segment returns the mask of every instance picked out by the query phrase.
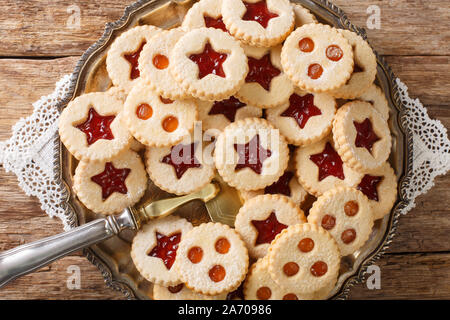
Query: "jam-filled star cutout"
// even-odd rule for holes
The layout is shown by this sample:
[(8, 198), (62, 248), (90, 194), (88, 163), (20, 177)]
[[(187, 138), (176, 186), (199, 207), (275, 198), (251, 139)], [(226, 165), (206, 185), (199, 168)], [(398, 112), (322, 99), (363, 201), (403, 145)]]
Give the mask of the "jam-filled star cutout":
[(245, 80), (248, 83), (255, 82), (260, 84), (266, 91), (270, 91), (271, 80), (281, 74), (281, 72), (278, 68), (274, 67), (270, 59), (270, 52), (260, 59), (253, 58), (248, 56), (248, 61), (249, 71)]
[(145, 46), (146, 42), (144, 41), (136, 51), (131, 53), (125, 54), (122, 56), (130, 63), (131, 67), (130, 74), (130, 79), (132, 80), (136, 79), (140, 77), (139, 64), (138, 62), (139, 58), (144, 46)]
[(226, 76), (222, 65), (226, 60), (228, 56), (226, 53), (221, 53), (214, 50), (209, 42), (205, 44), (204, 51), (198, 54), (193, 54), (189, 56), (189, 59), (197, 64), (199, 71), (198, 77), (201, 79), (210, 74), (225, 78)]
[(291, 190), (289, 184), (294, 175), (294, 173), (290, 171), (286, 171), (276, 182), (271, 185), (266, 187), (264, 190), (264, 194), (280, 194), (288, 196), (291, 196)]
[(341, 158), (329, 142), (327, 142), (325, 148), (321, 153), (310, 156), (310, 160), (318, 166), (319, 172), (318, 180), (321, 181), (329, 176), (333, 176), (344, 181), (345, 177), (343, 170), (343, 162)]
[(254, 3), (243, 2), (246, 8), (246, 12), (242, 18), (242, 20), (247, 21), (255, 21), (259, 23), (263, 28), (267, 28), (269, 21), (274, 18), (278, 17), (278, 14), (270, 12), (267, 6), (266, 0), (263, 0), (258, 2)]
[(356, 147), (361, 147), (365, 148), (371, 153), (372, 153), (372, 149), (374, 144), (381, 139), (377, 136), (373, 130), (372, 124), (369, 118), (366, 118), (363, 122), (359, 123), (355, 120), (353, 123), (357, 132), (356, 138), (355, 139), (355, 143)]
[(82, 131), (86, 136), (88, 145), (90, 145), (101, 139), (111, 140), (115, 138), (111, 130), (110, 126), (113, 121), (116, 117), (114, 115), (110, 116), (102, 116), (97, 113), (95, 109), (91, 107), (89, 110), (87, 120), (81, 124), (76, 126), (76, 128)]
[(371, 200), (377, 201), (378, 202), (379, 200), (377, 188), (380, 182), (382, 181), (383, 177), (381, 176), (373, 176), (366, 174), (358, 185), (357, 188), (359, 190), (364, 194)]
[(215, 18), (208, 16), (204, 16), (204, 18), (205, 26), (208, 28), (213, 28), (221, 30), (225, 32), (229, 32), (228, 31), (223, 21), (222, 16)]
[(314, 105), (314, 94), (307, 94), (303, 96), (300, 96), (294, 93), (290, 96), (289, 101), (289, 107), (279, 116), (286, 117), (290, 117), (294, 118), (301, 129), (305, 127), (308, 121), (311, 117), (321, 115), (322, 113), (318, 107)]
[(280, 223), (277, 219), (275, 212), (272, 212), (268, 218), (260, 221), (256, 220), (251, 221), (252, 225), (256, 228), (257, 232), (257, 238), (255, 242), (255, 245), (263, 244), (268, 243), (270, 244), (277, 234), (278, 234), (284, 229), (288, 226)]
[(260, 139), (259, 135), (255, 135), (248, 143), (244, 144), (234, 144), (234, 149), (238, 154), (239, 158), (238, 163), (235, 168), (235, 170), (239, 170), (245, 168), (249, 168), (258, 174), (261, 174), (264, 161), (271, 156), (272, 152), (269, 150), (262, 147), (260, 143)]
[(195, 155), (195, 151), (199, 143), (195, 142), (187, 145), (179, 144), (171, 148), (171, 153), (167, 155), (162, 158), (161, 163), (164, 163), (173, 166), (177, 179), (181, 179), (185, 172), (191, 168), (201, 168), (202, 166), (199, 162)]
[(234, 122), (237, 111), (239, 109), (246, 106), (246, 105), (247, 104), (243, 103), (233, 96), (228, 99), (220, 101), (215, 101), (208, 114), (211, 115), (216, 115), (221, 114), (225, 116), (230, 122)]
[(180, 232), (172, 234), (167, 236), (158, 232), (155, 233), (156, 239), (156, 244), (154, 248), (148, 253), (148, 256), (160, 258), (163, 262), (166, 268), (170, 270), (175, 260), (178, 247), (179, 243), (181, 240), (181, 234)]
[(132, 169), (126, 168), (121, 169), (119, 168), (115, 168), (111, 162), (107, 162), (105, 165), (105, 168), (103, 172), (90, 178), (91, 180), (97, 184), (102, 188), (102, 198), (104, 202), (112, 193), (117, 192), (123, 194), (127, 194), (128, 191), (126, 186), (125, 181)]

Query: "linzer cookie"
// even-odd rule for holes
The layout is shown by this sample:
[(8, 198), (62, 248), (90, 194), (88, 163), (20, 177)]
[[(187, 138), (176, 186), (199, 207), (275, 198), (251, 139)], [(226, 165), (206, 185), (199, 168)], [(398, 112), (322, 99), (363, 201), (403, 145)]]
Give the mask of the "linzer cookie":
[(236, 121), (248, 118), (260, 118), (263, 113), (262, 109), (247, 104), (239, 100), (238, 98), (231, 96), (232, 97), (219, 101), (205, 101), (199, 100), (197, 101), (199, 121), (202, 121), (202, 129), (205, 131), (212, 129), (216, 129), (221, 131), (229, 124)]
[(367, 240), (372, 230), (374, 220), (371, 207), (368, 198), (361, 192), (348, 186), (329, 190), (319, 197), (310, 210), (308, 217), (308, 222), (320, 226), (329, 232), (335, 239), (339, 247), (342, 256), (352, 254), (360, 248)]
[(333, 137), (337, 151), (345, 163), (354, 169), (359, 171), (372, 170), (380, 166), (387, 160), (391, 150), (391, 138), (389, 128), (386, 120), (367, 102), (355, 101), (346, 104), (339, 109), (336, 115), (333, 125)]
[(120, 212), (139, 201), (143, 195), (147, 187), (147, 177), (144, 166), (141, 159), (138, 154), (129, 150), (122, 153), (118, 156), (109, 160), (93, 162), (87, 161), (81, 161), (78, 165), (75, 172), (73, 189), (81, 202), (88, 208), (97, 213), (108, 214), (112, 214)]
[(236, 216), (235, 227), (236, 231), (240, 234), (246, 245), (249, 251), (250, 256), (254, 258), (261, 258), (265, 256), (272, 240), (284, 229), (291, 225), (307, 222), (305, 216), (302, 210), (293, 202), (288, 197), (279, 195), (261, 195), (253, 198), (246, 202), (241, 208)]
[(235, 39), (228, 34), (220, 30), (211, 28), (198, 28), (190, 31), (180, 38), (172, 51), (170, 59), (172, 62), (169, 68), (175, 78), (186, 92), (200, 99), (214, 101), (226, 99), (235, 93), (243, 83), (248, 71), (247, 59), (243, 50)]
[(250, 45), (264, 47), (270, 47), (278, 44), (282, 42), (294, 28), (294, 17), (293, 10), (288, 0), (228, 0), (222, 2), (222, 8), (223, 20), (227, 28), (232, 35), (238, 39)]
[(332, 124), (336, 110), (336, 101), (331, 95), (324, 93), (307, 93), (297, 88), (294, 93), (289, 98), (288, 102), (279, 106), (266, 111), (268, 121), (278, 128), (283, 135), (287, 139), (289, 143), (299, 146), (306, 145), (316, 142), (324, 138), (331, 132)]
[(345, 84), (350, 77), (353, 70), (353, 53), (352, 48), (347, 39), (335, 29), (327, 25), (317, 24), (307, 24), (297, 29), (289, 35), (283, 46), (281, 56), (281, 62), (284, 70), (288, 77), (299, 87), (309, 92), (321, 92), (333, 90), (338, 88)]
[(199, 226), (190, 231), (180, 244), (178, 249), (176, 261), (174, 266), (180, 277), (187, 287), (197, 292), (210, 295), (217, 295), (224, 292), (232, 291), (237, 288), (244, 279), (248, 269), (249, 260), (247, 250), (244, 243), (236, 231), (225, 225), (218, 223), (206, 223)]
[(140, 78), (139, 61), (139, 57), (144, 47), (150, 40), (154, 36), (162, 30), (154, 26), (145, 25), (135, 27), (121, 34), (113, 43), (107, 54), (106, 63), (108, 74), (114, 85), (120, 87), (127, 93), (131, 90), (133, 86)]
[(247, 104), (262, 108), (271, 108), (280, 104), (285, 103), (293, 92), (294, 88), (292, 83), (282, 70), (280, 61), (281, 45), (270, 48), (264, 48), (247, 46), (243, 46), (245, 54), (247, 55), (249, 71), (242, 86), (236, 94), (239, 99)]
[(170, 286), (176, 286), (180, 284), (180, 280), (177, 273), (174, 269), (174, 264), (179, 256), (179, 245), (182, 240), (186, 238), (188, 232), (192, 230), (192, 225), (185, 219), (174, 216), (167, 217), (153, 220), (142, 228), (133, 239), (131, 250), (131, 257), (136, 267), (143, 277), (149, 281), (159, 285)]
[(160, 188), (170, 193), (181, 195), (191, 193), (200, 189), (210, 182), (214, 176), (215, 172), (214, 163), (212, 157), (207, 158), (207, 149), (203, 149), (202, 141), (189, 138), (172, 147), (152, 147), (147, 149), (146, 156), (146, 167), (151, 180)]
[(384, 94), (380, 88), (374, 84), (372, 84), (367, 90), (358, 97), (359, 100), (362, 100), (371, 103), (374, 108), (381, 114), (384, 119), (388, 120), (389, 118), (389, 108), (387, 100)]
[(168, 100), (152, 92), (144, 82), (141, 82), (134, 87), (128, 96), (124, 108), (124, 125), (138, 141), (148, 146), (168, 146), (173, 145), (181, 141), (184, 137), (188, 136), (193, 129), (197, 116), (197, 109), (194, 100)]
[(248, 118), (233, 123), (226, 127), (217, 139), (214, 156), (216, 167), (221, 176), (229, 185), (245, 191), (262, 189), (276, 182), (283, 173), (287, 167), (289, 158), (289, 150), (285, 140), (273, 126), (263, 119)]
[(139, 59), (139, 68), (141, 73), (141, 77), (148, 83), (149, 87), (154, 93), (167, 99), (176, 100), (187, 98), (188, 94), (184, 91), (169, 71), (169, 67), (172, 62), (170, 56), (172, 50), (176, 43), (185, 33), (181, 28), (177, 28), (167, 31), (162, 31), (152, 38), (149, 45), (144, 46)]
[(316, 18), (310, 11), (299, 4), (295, 3), (291, 3), (294, 12), (295, 26), (297, 28), (302, 26), (306, 24), (314, 23), (318, 23), (317, 19)]
[(106, 93), (111, 95), (117, 99), (123, 102), (125, 102), (127, 95), (127, 94), (122, 88), (115, 86), (113, 86), (107, 90)]
[(397, 180), (394, 171), (387, 162), (378, 168), (370, 171), (365, 172), (359, 183), (355, 187), (367, 196), (373, 212), (374, 220), (380, 219), (390, 212), (397, 198)]
[(193, 5), (189, 10), (185, 16), (182, 23), (182, 28), (187, 31), (194, 29), (203, 27), (220, 29), (225, 32), (227, 32), (226, 26), (223, 22), (221, 7), (222, 9), (222, 0), (201, 0)]
[(336, 150), (331, 135), (323, 140), (307, 146), (298, 148), (295, 158), (298, 180), (308, 193), (318, 196), (330, 189), (342, 186), (348, 186), (353, 187), (358, 183), (362, 176), (362, 174), (352, 169), (345, 164)]
[(350, 78), (346, 84), (335, 90), (331, 94), (337, 98), (348, 99), (353, 99), (359, 96), (368, 89), (374, 80), (377, 72), (377, 64), (375, 55), (369, 44), (360, 36), (355, 33), (348, 30), (338, 30), (349, 42), (353, 49), (354, 65), (354, 69)]
[(313, 224), (307, 223), (290, 226), (281, 232), (275, 239), (269, 249), (268, 258), (269, 271), (272, 278), (276, 283), (287, 290), (295, 292), (301, 292), (306, 294), (315, 292), (329, 286), (330, 283), (335, 283), (338, 277), (340, 262), (340, 255), (339, 248), (332, 236), (324, 229)]
[(127, 149), (132, 140), (132, 138), (128, 131), (121, 123), (123, 103), (112, 95), (105, 93), (88, 93), (80, 96), (71, 101), (61, 114), (59, 121), (59, 133), (61, 140), (71, 154), (80, 160), (100, 161), (110, 159)]
[(188, 288), (182, 283), (172, 286), (164, 287), (166, 286), (154, 285), (153, 288), (153, 299), (156, 300), (226, 300), (227, 297), (227, 293), (223, 293), (215, 296), (206, 295), (194, 292), (194, 291)]

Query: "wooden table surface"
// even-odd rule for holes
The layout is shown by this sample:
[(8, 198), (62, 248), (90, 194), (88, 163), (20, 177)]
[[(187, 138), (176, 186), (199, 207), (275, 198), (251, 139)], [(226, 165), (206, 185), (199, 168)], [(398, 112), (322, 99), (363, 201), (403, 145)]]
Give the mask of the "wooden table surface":
[[(122, 14), (125, 6), (133, 1), (105, 0), (52, 1), (48, 0), (0, 0), (2, 11), (0, 25), (0, 141), (9, 138), (11, 126), (18, 120), (31, 114), (33, 102), (53, 91), (55, 82), (64, 75), (71, 72), (82, 53), (101, 36), (105, 22), (116, 21)], [(441, 120), (446, 128), (450, 128), (450, 8), (448, 0), (334, 0), (343, 9), (354, 23), (367, 28), (368, 7), (373, 4), (380, 8), (381, 29), (367, 30), (371, 42), (379, 53), (384, 55), (396, 74), (408, 85), (410, 97), (419, 97), (428, 110), (431, 117)], [(369, 290), (364, 283), (351, 290), (351, 299), (450, 299), (450, 174), (436, 179), (434, 188), (427, 194), (417, 198), (417, 207), (405, 216), (401, 217), (397, 235), (388, 252), (377, 264), (381, 269), (381, 290)], [(123, 299), (122, 294), (106, 287), (100, 272), (78, 252), (34, 273), (13, 281), (0, 291), (0, 299)], [(15, 176), (0, 170), (0, 251), (10, 249), (19, 245), (61, 232), (62, 224), (56, 219), (49, 219), (41, 209), (38, 201), (25, 195), (18, 186)], [(81, 289), (68, 290), (67, 281), (70, 275), (68, 268), (74, 265), (81, 269)], [(71, 20), (79, 9), (81, 16), (80, 30), (71, 28)]]

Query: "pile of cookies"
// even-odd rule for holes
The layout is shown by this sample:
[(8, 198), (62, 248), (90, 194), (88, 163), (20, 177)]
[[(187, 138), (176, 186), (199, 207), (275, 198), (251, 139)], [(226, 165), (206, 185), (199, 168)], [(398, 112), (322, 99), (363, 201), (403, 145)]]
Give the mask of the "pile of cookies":
[[(326, 299), (337, 282), (341, 257), (355, 253), (368, 239), (375, 221), (389, 213), (396, 199), (396, 175), (387, 161), (391, 151), (391, 137), (388, 124), (389, 108), (383, 93), (374, 83), (377, 65), (375, 56), (369, 45), (357, 34), (322, 24), (306, 9), (287, 0), (200, 0), (188, 11), (181, 26), (168, 30), (146, 25), (134, 27), (117, 37), (107, 53), (106, 66), (113, 85), (108, 91), (84, 94), (71, 101), (60, 117), (59, 131), (62, 142), (79, 162), (74, 175), (73, 188), (80, 201), (95, 213), (114, 214), (139, 201), (148, 186), (148, 178), (162, 190), (178, 195), (195, 192), (211, 182), (217, 171), (225, 182), (239, 191), (243, 204), (236, 218), (234, 229), (219, 223), (207, 223), (194, 227), (188, 220), (175, 216), (156, 220), (144, 226), (133, 239), (131, 256), (139, 272), (154, 285), (154, 299), (223, 299), (237, 296), (236, 290), (241, 287), (244, 299)], [(309, 210), (300, 208), (308, 197), (316, 199)], [(194, 130), (200, 124), (200, 136)]]

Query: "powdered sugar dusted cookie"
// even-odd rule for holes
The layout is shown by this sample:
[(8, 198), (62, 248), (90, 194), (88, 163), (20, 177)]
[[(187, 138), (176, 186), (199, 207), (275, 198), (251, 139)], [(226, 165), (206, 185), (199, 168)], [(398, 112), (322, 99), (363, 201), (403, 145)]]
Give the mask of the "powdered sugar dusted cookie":
[(299, 4), (295, 3), (291, 3), (294, 13), (295, 23), (295, 27), (297, 28), (310, 23), (318, 23), (316, 18), (310, 11)]
[(162, 30), (154, 26), (145, 25), (135, 27), (121, 34), (113, 43), (107, 55), (106, 66), (108, 74), (114, 85), (120, 87), (127, 93), (131, 90), (133, 86), (137, 83), (140, 78), (139, 63), (139, 57), (142, 50), (146, 43), (148, 43), (152, 37)]
[(235, 228), (245, 242), (249, 251), (250, 256), (254, 258), (260, 258), (265, 256), (272, 240), (284, 229), (291, 225), (307, 222), (302, 210), (286, 196), (276, 195), (261, 195), (253, 198), (246, 202), (239, 211), (236, 217)]
[(373, 227), (373, 217), (372, 210), (367, 197), (361, 192), (353, 188), (344, 187), (329, 190), (319, 197), (310, 210), (308, 217), (308, 222), (320, 226), (331, 233), (338, 245), (342, 256), (352, 254), (360, 248), (368, 239)]
[(152, 92), (143, 81), (133, 88), (127, 98), (124, 108), (124, 125), (138, 141), (148, 146), (171, 146), (181, 141), (184, 137), (188, 136), (193, 129), (195, 120), (197, 119), (197, 109), (194, 100), (168, 100)]
[(100, 161), (110, 159), (128, 148), (132, 138), (128, 131), (121, 123), (123, 103), (112, 95), (105, 93), (88, 93), (80, 96), (71, 101), (61, 114), (59, 121), (59, 133), (61, 140), (71, 154), (80, 160)]
[(153, 290), (153, 296), (154, 300), (226, 300), (227, 296), (227, 293), (224, 293), (214, 296), (205, 295), (200, 293), (197, 293), (192, 290), (188, 288), (182, 283), (181, 284), (167, 287), (158, 285), (154, 285)]
[(187, 31), (194, 29), (203, 27), (220, 29), (225, 32), (227, 32), (226, 26), (223, 22), (221, 7), (222, 9), (222, 0), (201, 0), (193, 5), (186, 14), (182, 23), (182, 28)]
[(233, 123), (226, 127), (217, 139), (214, 156), (217, 169), (221, 176), (228, 184), (241, 190), (256, 190), (264, 188), (278, 180), (285, 170), (288, 164), (289, 156), (289, 150), (287, 144), (284, 139), (275, 128), (264, 119), (248, 118)]
[(109, 160), (100, 162), (80, 161), (75, 172), (73, 189), (82, 203), (88, 208), (96, 213), (109, 214), (117, 213), (134, 204), (142, 197), (147, 187), (147, 177), (144, 166), (141, 159), (138, 154), (132, 151), (128, 150)]
[(384, 119), (388, 120), (389, 118), (389, 109), (388, 102), (383, 92), (379, 87), (374, 84), (372, 84), (365, 92), (360, 95), (358, 99), (361, 100), (371, 103), (376, 110), (381, 114)]
[(339, 109), (336, 115), (333, 125), (333, 137), (337, 151), (346, 164), (356, 170), (361, 171), (374, 169), (382, 165), (387, 159), (391, 150), (391, 137), (389, 128), (387, 122), (369, 103), (358, 101), (354, 101), (346, 104)]
[(217, 29), (209, 28), (198, 28), (190, 31), (180, 38), (172, 51), (170, 59), (172, 62), (169, 68), (175, 78), (184, 90), (195, 97), (204, 100), (216, 101), (225, 99), (236, 93), (244, 81), (248, 71), (247, 60), (243, 50), (237, 41), (227, 33)]
[(289, 143), (300, 146), (310, 144), (318, 141), (324, 138), (331, 132), (332, 124), (336, 110), (336, 101), (331, 95), (324, 93), (307, 93), (297, 88), (294, 93), (289, 98), (288, 102), (279, 106), (266, 111), (268, 121), (272, 123), (285, 136)]
[(218, 223), (206, 223), (194, 228), (183, 240), (180, 244), (177, 254), (177, 258), (174, 266), (180, 277), (187, 287), (193, 290), (204, 294), (215, 295), (236, 289), (244, 279), (247, 272), (249, 263), (247, 250), (244, 243), (236, 231), (225, 225)]
[(281, 45), (270, 48), (263, 48), (259, 47), (243, 46), (245, 52), (247, 56), (249, 70), (244, 83), (236, 95), (240, 100), (254, 106), (262, 108), (271, 108), (280, 104), (285, 103), (293, 92), (294, 88), (292, 83), (282, 70), (280, 61)]
[(294, 28), (294, 17), (293, 10), (288, 0), (228, 0), (222, 2), (222, 8), (223, 20), (227, 28), (233, 36), (242, 41), (253, 46), (268, 47), (276, 45), (282, 42)]
[(309, 92), (321, 92), (333, 90), (338, 88), (345, 84), (350, 77), (353, 69), (353, 53), (352, 48), (347, 39), (335, 29), (327, 25), (317, 24), (307, 24), (297, 29), (289, 35), (283, 46), (281, 56), (281, 62), (284, 70), (288, 77), (299, 87)]
[(281, 232), (274, 240), (269, 250), (268, 257), (269, 271), (272, 278), (278, 285), (294, 292), (312, 293), (329, 286), (331, 283), (335, 283), (338, 277), (340, 262), (340, 254), (338, 246), (332, 236), (326, 230), (313, 224), (307, 223), (290, 226)]
[(142, 228), (134, 237), (131, 249), (131, 256), (136, 267), (143, 277), (156, 284), (167, 286), (174, 286), (180, 284), (180, 279), (174, 269), (174, 264), (179, 255), (179, 245), (181, 241), (185, 239), (189, 231), (192, 230), (192, 225), (185, 219), (174, 216), (167, 217), (153, 220)]

